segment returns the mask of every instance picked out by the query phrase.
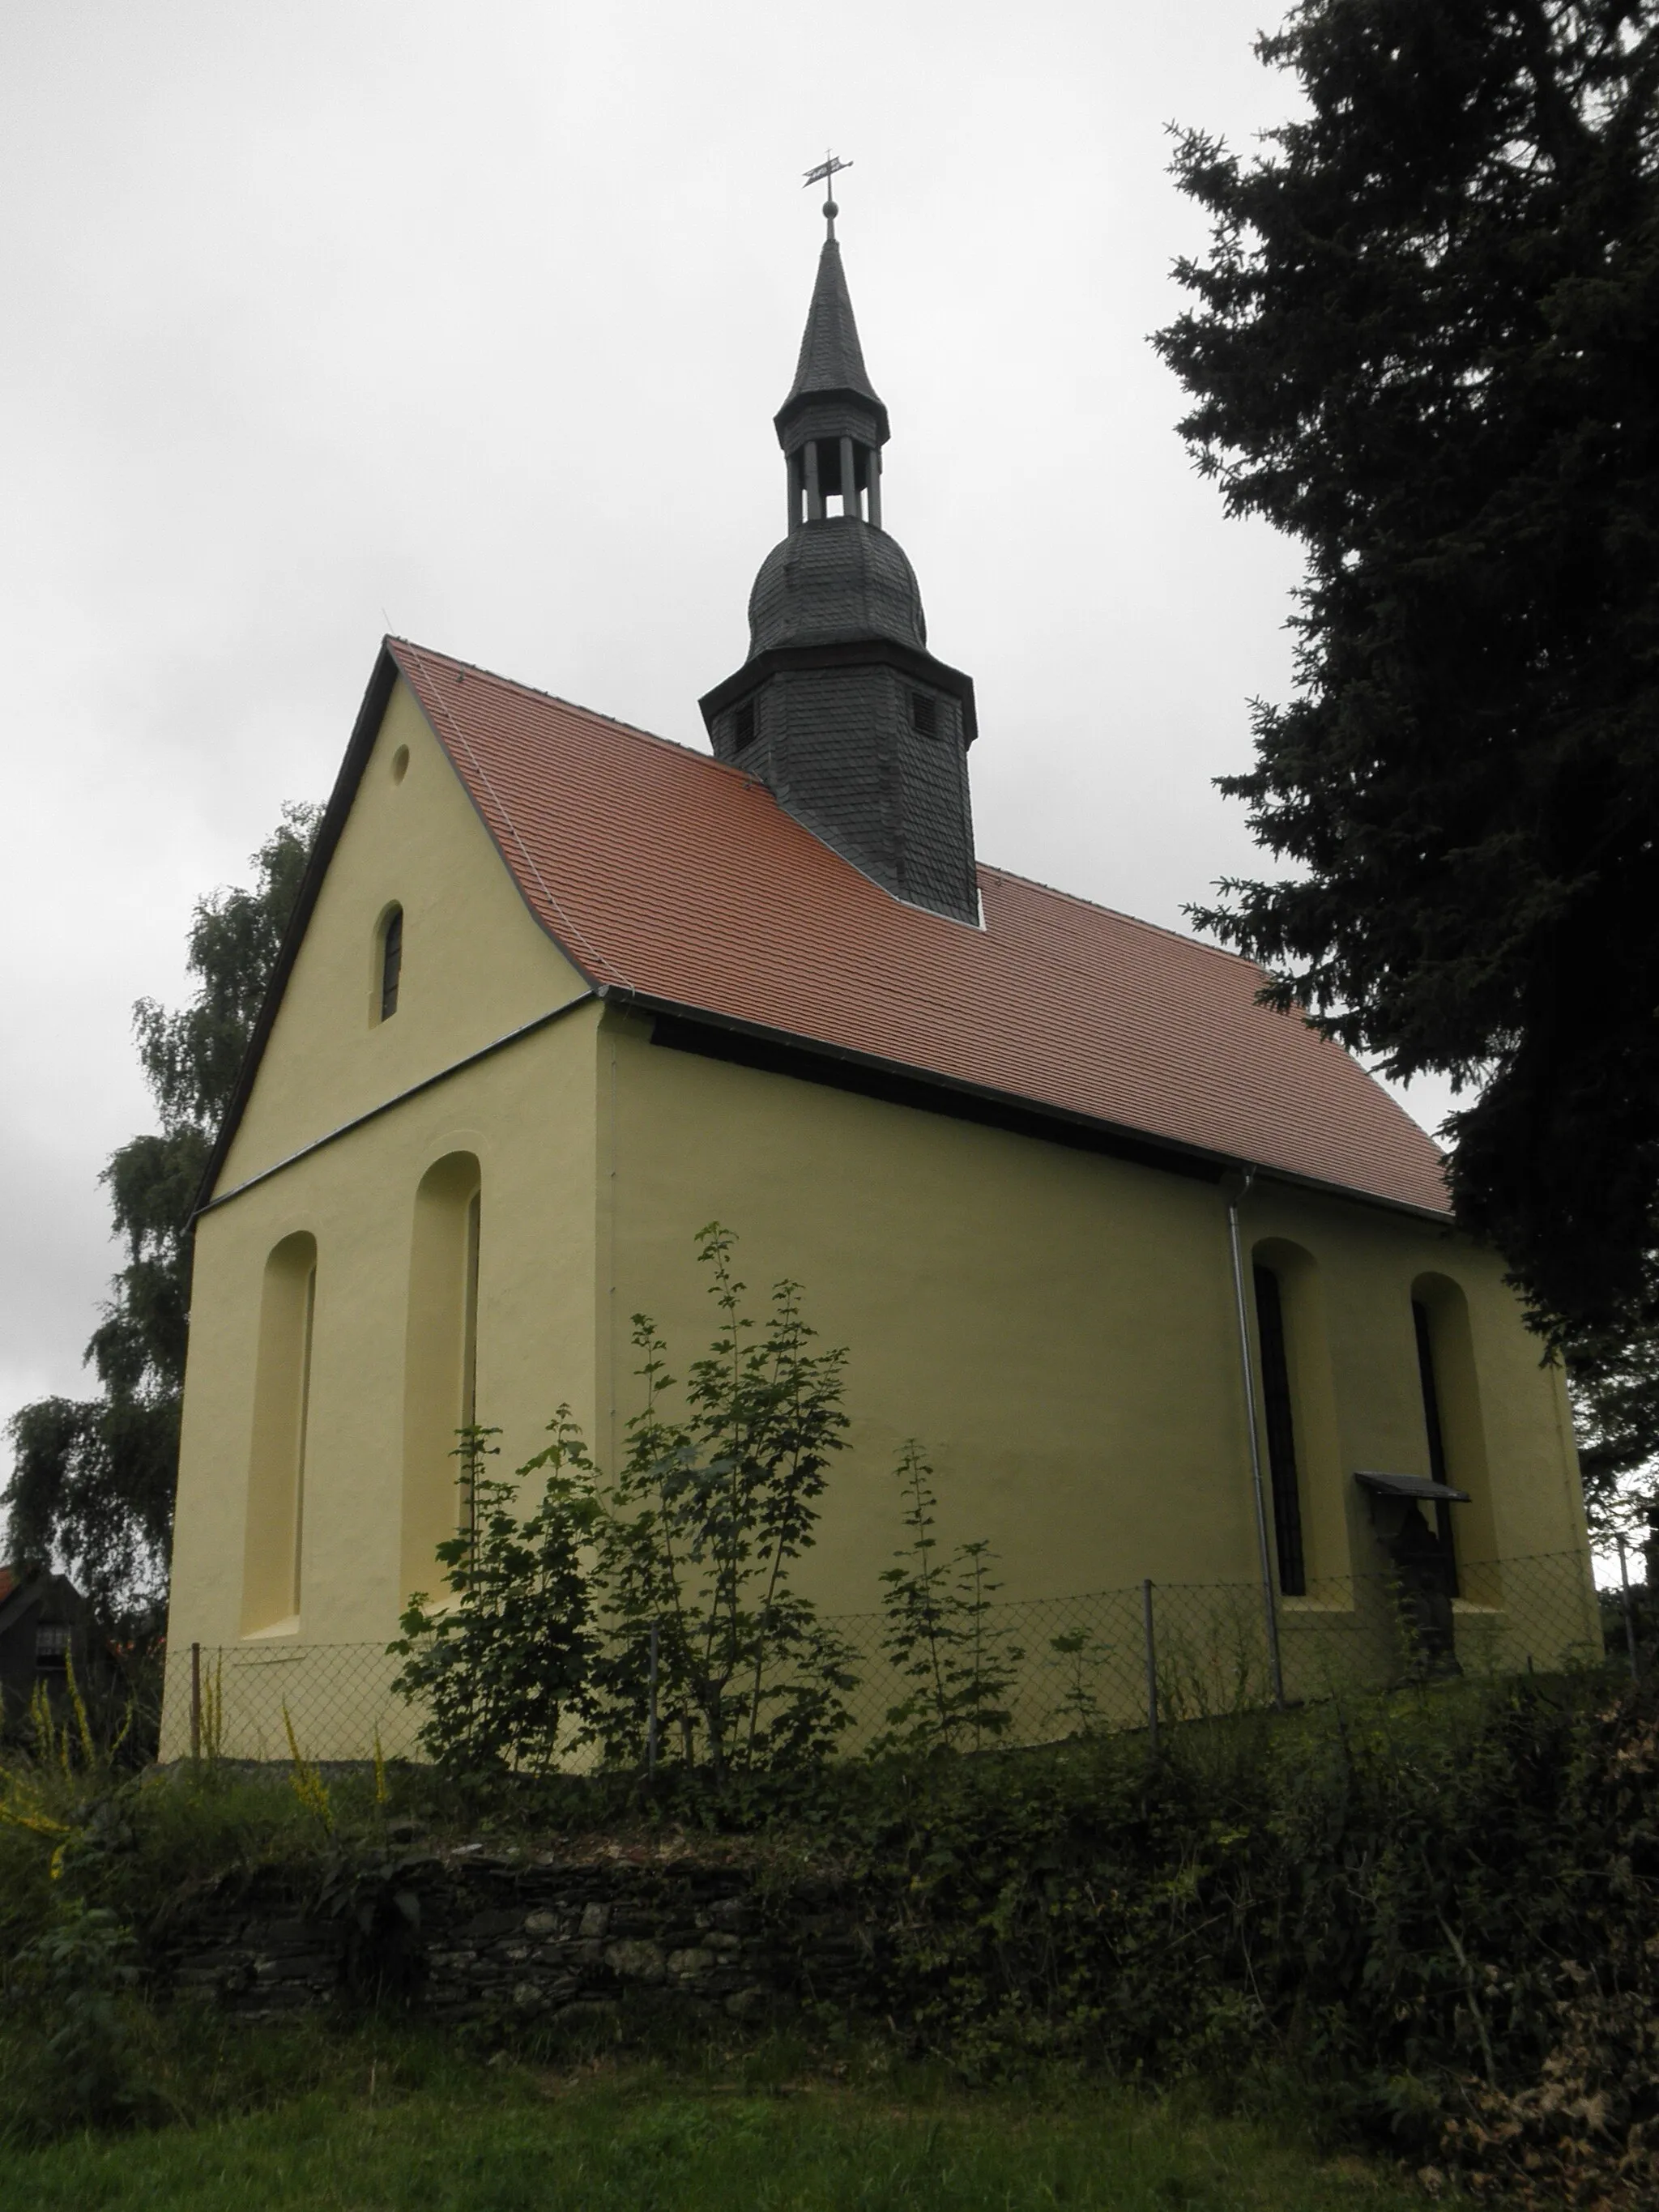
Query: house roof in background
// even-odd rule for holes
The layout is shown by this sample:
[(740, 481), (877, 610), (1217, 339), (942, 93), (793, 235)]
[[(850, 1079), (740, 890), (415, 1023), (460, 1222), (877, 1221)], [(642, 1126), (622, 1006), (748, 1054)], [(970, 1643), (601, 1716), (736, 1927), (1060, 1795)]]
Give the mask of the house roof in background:
[(46, 1571), (21, 1572), (15, 1565), (0, 1565), (0, 1634), (8, 1633), (32, 1614), (45, 1613), (49, 1622), (57, 1614), (84, 1612), (84, 1601), (68, 1579)]
[[(386, 651), (415, 693), (533, 913), (591, 982), (609, 997), (677, 1009), (1180, 1148), (1444, 1215), (1449, 1208), (1440, 1154), (1432, 1141), (1349, 1054), (1306, 1025), (1257, 1003), (1261, 971), (1237, 956), (988, 866), (979, 869), (984, 926), (978, 929), (898, 901), (795, 821), (760, 783), (737, 769), (422, 647), (389, 639)], [(354, 782), (374, 732), (364, 726), (387, 680), (383, 661), (341, 784)]]

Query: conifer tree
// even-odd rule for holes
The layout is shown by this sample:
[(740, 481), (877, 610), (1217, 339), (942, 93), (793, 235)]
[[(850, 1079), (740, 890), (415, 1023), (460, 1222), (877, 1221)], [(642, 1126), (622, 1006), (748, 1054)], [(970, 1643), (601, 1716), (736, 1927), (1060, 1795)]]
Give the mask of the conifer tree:
[[(1247, 801), (1255, 837), (1288, 866), (1272, 881), (1228, 883), (1200, 921), (1268, 966), (1274, 995), (1397, 1076), (1447, 1072), (1472, 1097), (1448, 1125), (1456, 1212), (1507, 1255), (1540, 1327), (1631, 1346), (1659, 1314), (1659, 0), (1307, 0), (1257, 51), (1297, 81), (1301, 110), (1247, 161), (1200, 131), (1178, 137), (1175, 174), (1214, 222), (1209, 252), (1177, 268), (1194, 304), (1155, 341), (1194, 399), (1182, 431), (1234, 514), (1260, 514), (1305, 546), (1294, 696), (1255, 708), (1255, 766), (1223, 787)], [(1655, 1367), (1638, 1346), (1626, 1379)]]
[(15, 1468), (0, 1501), (9, 1515), (9, 1553), (24, 1564), (58, 1559), (111, 1624), (139, 1625), (156, 1616), (165, 1601), (188, 1314), (191, 1212), (297, 895), (318, 819), (315, 809), (294, 805), (252, 859), (253, 887), (223, 890), (198, 902), (190, 930), (186, 967), (198, 981), (193, 1000), (178, 1012), (143, 999), (133, 1010), (139, 1056), (161, 1126), (121, 1146), (102, 1171), (117, 1230), (128, 1255), (85, 1353), (97, 1376), (100, 1395), (82, 1401), (52, 1396), (24, 1407), (9, 1422)]

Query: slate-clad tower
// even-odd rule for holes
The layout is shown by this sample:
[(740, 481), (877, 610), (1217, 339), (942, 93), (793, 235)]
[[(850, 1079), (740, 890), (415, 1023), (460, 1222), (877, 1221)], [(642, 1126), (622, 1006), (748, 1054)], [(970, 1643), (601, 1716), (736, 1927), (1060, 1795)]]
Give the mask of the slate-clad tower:
[(887, 410), (867, 379), (829, 203), (829, 225), (793, 386), (775, 421), (787, 468), (788, 532), (763, 563), (750, 593), (749, 659), (700, 702), (717, 758), (750, 769), (806, 826), (897, 896), (972, 924), (978, 912), (966, 752), (976, 732), (972, 680), (928, 654), (919, 589), (908, 557), (882, 526), (881, 451), (889, 436)]

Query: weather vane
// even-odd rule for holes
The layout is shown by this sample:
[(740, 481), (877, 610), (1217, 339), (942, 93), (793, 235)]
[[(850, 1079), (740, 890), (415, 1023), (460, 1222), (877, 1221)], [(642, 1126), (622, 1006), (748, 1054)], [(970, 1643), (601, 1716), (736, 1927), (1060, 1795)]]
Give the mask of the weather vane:
[(826, 158), (823, 163), (806, 173), (804, 184), (808, 186), (819, 181), (824, 182), (828, 194), (823, 210), (828, 226), (828, 238), (835, 240), (835, 219), (839, 210), (833, 195), (833, 179), (836, 173), (854, 165), (850, 161), (842, 161), (826, 149)]

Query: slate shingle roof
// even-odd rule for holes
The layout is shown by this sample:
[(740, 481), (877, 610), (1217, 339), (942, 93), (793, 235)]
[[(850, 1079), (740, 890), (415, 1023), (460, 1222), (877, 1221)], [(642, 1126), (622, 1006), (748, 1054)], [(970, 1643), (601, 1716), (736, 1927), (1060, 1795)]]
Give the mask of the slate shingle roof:
[(743, 771), (407, 641), (388, 641), (388, 651), (416, 694), (534, 914), (596, 988), (910, 1071), (918, 1076), (1413, 1207), (1447, 1211), (1440, 1156), (1431, 1140), (1350, 1056), (1300, 1022), (1259, 1006), (1260, 970), (1234, 955), (992, 867), (981, 866), (981, 929), (896, 901), (799, 824)]
[(830, 238), (823, 244), (800, 347), (794, 382), (775, 419), (781, 428), (801, 400), (837, 394), (851, 395), (866, 400), (877, 412), (883, 441), (888, 434), (886, 410), (868, 379), (837, 241)]
[(908, 556), (895, 538), (857, 518), (830, 517), (793, 532), (772, 550), (758, 571), (749, 600), (750, 659), (771, 649), (876, 638), (890, 639), (921, 652), (927, 648), (927, 628), (919, 586)]

